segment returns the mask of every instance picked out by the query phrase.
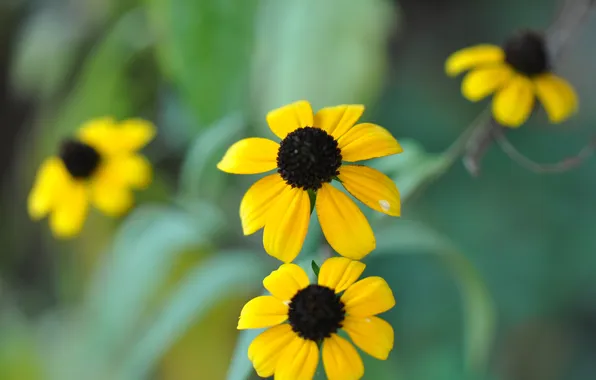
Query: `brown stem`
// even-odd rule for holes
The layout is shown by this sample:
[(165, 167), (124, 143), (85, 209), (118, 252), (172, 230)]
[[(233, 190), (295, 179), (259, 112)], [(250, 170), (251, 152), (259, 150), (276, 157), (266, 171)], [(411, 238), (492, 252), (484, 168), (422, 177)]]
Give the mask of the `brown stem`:
[(534, 161), (523, 154), (508, 140), (502, 130), (497, 130), (494, 136), (501, 149), (513, 160), (523, 167), (536, 173), (545, 174), (551, 174), (564, 172), (580, 166), (585, 160), (593, 155), (596, 148), (596, 136), (591, 138), (589, 142), (575, 155), (564, 159), (558, 162), (549, 164), (541, 163)]

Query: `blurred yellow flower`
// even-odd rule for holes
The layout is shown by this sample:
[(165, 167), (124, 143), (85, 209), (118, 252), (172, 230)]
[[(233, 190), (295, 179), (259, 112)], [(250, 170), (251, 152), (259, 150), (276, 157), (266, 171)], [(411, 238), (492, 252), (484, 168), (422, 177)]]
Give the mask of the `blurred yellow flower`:
[(464, 97), (471, 101), (478, 101), (495, 92), (492, 104), (492, 110), (495, 120), (504, 126), (519, 127), (528, 119), (534, 107), (536, 95), (544, 107), (551, 123), (561, 123), (578, 110), (578, 99), (573, 87), (564, 79), (552, 73), (547, 49), (543, 36), (535, 32), (523, 31), (509, 38), (503, 47), (485, 44), (463, 49), (451, 55), (446, 61), (445, 68), (448, 75), (455, 76), (466, 70), (472, 70), (463, 80), (461, 89)]
[(91, 121), (82, 126), (77, 133), (76, 138), (63, 141), (58, 155), (47, 158), (38, 170), (35, 183), (28, 197), (28, 212), (32, 219), (38, 220), (49, 214), (49, 223), (54, 236), (61, 238), (71, 238), (79, 233), (87, 216), (89, 204), (93, 204), (97, 209), (110, 216), (117, 216), (123, 214), (133, 205), (134, 201), (131, 189), (142, 189), (150, 184), (152, 177), (152, 169), (150, 163), (137, 151), (146, 145), (155, 136), (155, 127), (147, 121), (132, 119), (118, 123), (109, 117)]
[[(365, 110), (363, 105), (343, 105), (321, 109), (315, 115), (308, 101), (299, 101), (270, 112), (267, 116), (269, 127), (283, 141), (279, 143), (263, 138), (246, 138), (232, 145), (217, 166), (221, 171), (237, 174), (251, 174), (267, 172), (276, 169), (278, 173), (269, 175), (256, 182), (246, 193), (240, 205), (240, 214), (244, 235), (251, 234), (264, 227), (264, 246), (267, 253), (285, 262), (291, 262), (299, 253), (307, 232), (311, 211), (311, 206), (315, 206), (324, 235), (331, 246), (341, 255), (359, 260), (373, 250), (376, 244), (373, 232), (366, 218), (357, 206), (348, 196), (331, 185), (333, 178), (341, 182), (347, 191), (371, 208), (392, 216), (400, 216), (399, 192), (391, 179), (376, 170), (360, 165), (344, 165), (343, 161), (353, 162), (400, 153), (402, 149), (393, 136), (385, 129), (375, 124), (365, 123), (354, 125)], [(316, 203), (311, 205), (311, 201), (316, 197)]]
[(268, 377), (275, 374), (275, 379), (288, 379), (307, 380), (313, 378), (319, 359), (319, 345), (321, 345), (323, 363), (327, 378), (331, 380), (358, 379), (364, 375), (364, 367), (361, 357), (351, 343), (337, 334), (339, 329), (343, 329), (357, 347), (368, 354), (380, 360), (386, 360), (394, 345), (394, 331), (390, 324), (375, 316), (392, 308), (395, 304), (394, 296), (386, 281), (379, 277), (370, 277), (357, 281), (365, 267), (363, 263), (340, 257), (327, 259), (321, 266), (317, 284), (310, 284), (307, 274), (296, 264), (284, 264), (264, 279), (263, 285), (272, 295), (255, 297), (242, 308), (237, 329), (269, 328), (255, 338), (248, 350), (248, 356), (259, 376)]

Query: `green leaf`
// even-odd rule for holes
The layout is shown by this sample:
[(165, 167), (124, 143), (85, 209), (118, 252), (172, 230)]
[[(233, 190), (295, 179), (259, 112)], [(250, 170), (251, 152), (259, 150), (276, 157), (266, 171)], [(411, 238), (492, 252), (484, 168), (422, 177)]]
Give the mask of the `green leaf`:
[(37, 338), (35, 329), (30, 325), (25, 316), (13, 309), (8, 304), (3, 302), (0, 315), (0, 351), (0, 378), (4, 380), (39, 379), (43, 378), (43, 357), (40, 357), (39, 343)]
[(147, 378), (154, 366), (162, 356), (192, 324), (206, 314), (214, 304), (226, 297), (237, 293), (239, 289), (259, 288), (266, 269), (260, 260), (255, 259), (258, 255), (250, 252), (217, 252), (215, 256), (200, 264), (183, 279), (179, 286), (169, 298), (166, 304), (154, 318), (153, 322), (133, 348), (131, 354), (124, 362), (121, 379), (143, 379)]
[(185, 250), (209, 243), (211, 236), (223, 225), (223, 217), (218, 209), (208, 203), (198, 203), (192, 213), (176, 208), (164, 206), (145, 206), (137, 209), (127, 217), (116, 236), (111, 254), (92, 280), (85, 310), (93, 341), (105, 347), (106, 353), (117, 352), (133, 335), (151, 297), (164, 282), (178, 256)]
[(381, 0), (346, 2), (342, 0), (304, 0), (300, 1), (272, 1), (262, 2), (262, 8), (257, 21), (258, 25), (252, 81), (257, 87), (255, 91), (255, 120), (265, 128), (263, 117), (267, 112), (282, 105), (301, 99), (310, 100), (315, 108), (346, 103), (366, 103), (376, 97), (382, 86), (387, 59), (387, 44), (389, 37), (395, 29), (399, 14), (393, 3)]
[(81, 39), (84, 35), (84, 31), (76, 29), (81, 27), (75, 20), (56, 10), (41, 10), (34, 14), (22, 24), (18, 43), (15, 50), (11, 67), (11, 81), (16, 90), (26, 96), (48, 98), (56, 94), (64, 84), (75, 60), (78, 46)]
[(465, 362), (467, 370), (474, 375), (481, 376), (485, 371), (494, 337), (496, 314), (493, 301), (481, 276), (472, 264), (448, 238), (443, 236), (430, 228), (420, 223), (402, 220), (376, 233), (378, 243), (375, 255), (400, 254), (418, 252), (425, 252), (438, 254), (441, 261), (458, 285), (460, 290), (463, 302), (465, 340)]
[(231, 111), (243, 110), (248, 94), (248, 62), (250, 58), (254, 33), (254, 18), (258, 2), (254, 0), (235, 1), (231, 0), (211, 1), (181, 0), (146, 0), (152, 25), (158, 40), (157, 50), (159, 63), (167, 76), (173, 81), (195, 113), (201, 125), (208, 125)]
[(266, 329), (253, 329), (241, 331), (233, 353), (229, 369), (227, 375), (227, 380), (244, 380), (248, 379), (253, 371), (253, 367), (247, 356), (248, 348), (253, 340)]
[(317, 277), (318, 277), (320, 270), (320, 268), (314, 260), (312, 260), (311, 263), (311, 267), (316, 278)]
[(371, 165), (389, 176), (395, 181), (401, 196), (402, 202), (413, 196), (433, 180), (449, 169), (450, 162), (443, 154), (433, 154), (426, 152), (422, 146), (414, 140), (408, 139), (403, 139), (400, 143), (404, 151), (400, 154), (379, 159), (371, 162)]
[(214, 199), (221, 195), (221, 190), (225, 176), (222, 172), (217, 169), (216, 164), (223, 156), (228, 147), (232, 145), (238, 138), (244, 126), (244, 119), (238, 114), (232, 114), (220, 120), (209, 128), (199, 133), (189, 150), (182, 165), (179, 186), (181, 198), (191, 198)]

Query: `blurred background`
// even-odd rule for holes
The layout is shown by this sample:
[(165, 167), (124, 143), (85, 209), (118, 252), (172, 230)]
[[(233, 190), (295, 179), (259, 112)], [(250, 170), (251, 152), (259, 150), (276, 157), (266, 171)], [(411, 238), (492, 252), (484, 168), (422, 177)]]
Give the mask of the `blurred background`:
[[(260, 233), (243, 238), (238, 213), (239, 201), (256, 176), (233, 176), (218, 172), (214, 165), (233, 141), (246, 136), (272, 136), (264, 122), (267, 111), (298, 99), (310, 99), (314, 108), (352, 102), (367, 104), (364, 119), (388, 127), (404, 146), (404, 154), (372, 162), (396, 181), (404, 199), (402, 219), (367, 213), (377, 235), (378, 249), (366, 257), (366, 275), (384, 275), (395, 293), (397, 306), (383, 316), (395, 327), (395, 347), (387, 362), (365, 357), (366, 379), (503, 379), (507, 380), (594, 379), (596, 375), (596, 158), (577, 169), (557, 175), (538, 175), (520, 167), (495, 146), (489, 148), (479, 177), (469, 175), (459, 160), (442, 153), (487, 105), (466, 102), (459, 93), (460, 80), (445, 77), (442, 64), (452, 51), (478, 43), (500, 43), (519, 28), (547, 29), (563, 7), (555, 0), (353, 0), (303, 1), (245, 0), (0, 0), (0, 246), (0, 380), (68, 379), (256, 379), (245, 351), (255, 333), (238, 333), (235, 328), (240, 309), (247, 300), (262, 292), (261, 279), (279, 264), (263, 252)], [(144, 152), (155, 165), (155, 181), (149, 189), (137, 194), (138, 207), (119, 221), (92, 212), (79, 238), (56, 242), (44, 221), (35, 224), (27, 218), (25, 202), (39, 164), (84, 121), (105, 115), (146, 118), (158, 125), (159, 136)], [(551, 126), (540, 109), (526, 126), (507, 135), (524, 154), (543, 162), (555, 162), (577, 152), (594, 132), (595, 107), (596, 19), (591, 13), (564, 49), (555, 70), (576, 86), (581, 102), (579, 114), (563, 125)], [(300, 260), (306, 266), (330, 253), (314, 219)]]

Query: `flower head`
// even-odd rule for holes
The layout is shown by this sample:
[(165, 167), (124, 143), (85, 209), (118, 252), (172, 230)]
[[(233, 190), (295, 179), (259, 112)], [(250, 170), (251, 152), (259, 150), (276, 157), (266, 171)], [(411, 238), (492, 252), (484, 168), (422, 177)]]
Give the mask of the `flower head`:
[(92, 120), (81, 127), (74, 138), (63, 141), (58, 154), (45, 160), (38, 171), (35, 183), (29, 195), (28, 210), (32, 219), (38, 220), (49, 214), (50, 227), (55, 236), (63, 238), (72, 237), (79, 233), (86, 218), (90, 203), (104, 213), (113, 216), (121, 215), (131, 207), (134, 201), (131, 189), (143, 189), (151, 182), (152, 172), (151, 166), (147, 160), (136, 152), (154, 138), (155, 130), (152, 124), (142, 120), (128, 120), (118, 123), (109, 118)]
[(355, 345), (368, 354), (380, 360), (385, 360), (393, 347), (394, 331), (390, 324), (375, 316), (392, 308), (395, 304), (394, 296), (386, 281), (379, 277), (370, 277), (357, 281), (365, 267), (364, 263), (336, 256), (325, 261), (320, 269), (317, 284), (310, 284), (307, 274), (296, 264), (284, 264), (264, 279), (263, 285), (272, 295), (255, 297), (242, 308), (237, 329), (269, 328), (254, 339), (248, 350), (248, 356), (260, 377), (268, 377), (274, 375), (276, 379), (294, 379), (307, 380), (313, 377), (319, 361), (319, 345), (321, 348), (324, 368), (329, 380), (358, 379), (364, 375), (364, 367), (360, 356), (351, 343), (338, 335), (338, 330), (343, 329)]
[[(375, 249), (375, 239), (371, 228), (362, 212), (348, 196), (331, 185), (332, 180), (340, 181), (346, 190), (369, 207), (392, 216), (400, 216), (399, 193), (393, 181), (383, 174), (366, 166), (345, 164), (399, 153), (403, 150), (393, 136), (382, 127), (369, 123), (355, 124), (364, 111), (363, 105), (343, 105), (325, 108), (314, 114), (309, 103), (305, 101), (299, 101), (273, 111), (267, 115), (267, 121), (272, 131), (281, 139), (281, 144), (265, 138), (246, 138), (232, 145), (218, 165), (219, 170), (236, 174), (253, 174), (276, 170), (275, 174), (268, 175), (255, 183), (246, 193), (240, 205), (240, 214), (244, 234), (251, 234), (264, 227), (264, 246), (267, 253), (285, 262), (290, 262), (298, 255), (306, 235), (312, 206), (315, 207), (324, 235), (331, 246), (342, 255), (358, 260)], [(311, 206), (311, 199), (316, 199), (315, 204)]]
[(496, 121), (505, 126), (512, 127), (519, 127), (528, 119), (534, 107), (535, 95), (544, 107), (551, 123), (561, 123), (578, 110), (578, 99), (573, 87), (564, 79), (552, 73), (550, 59), (543, 36), (535, 32), (523, 31), (509, 38), (502, 47), (487, 44), (466, 48), (454, 53), (447, 59), (445, 68), (448, 75), (455, 76), (466, 70), (472, 70), (464, 78), (462, 84), (462, 93), (469, 101), (478, 101), (495, 92), (492, 106), (493, 114)]

